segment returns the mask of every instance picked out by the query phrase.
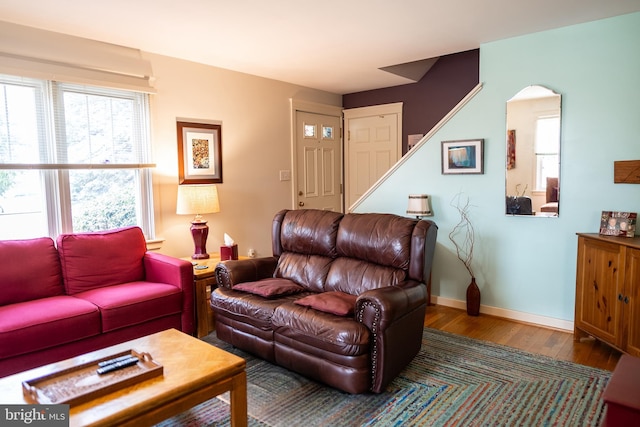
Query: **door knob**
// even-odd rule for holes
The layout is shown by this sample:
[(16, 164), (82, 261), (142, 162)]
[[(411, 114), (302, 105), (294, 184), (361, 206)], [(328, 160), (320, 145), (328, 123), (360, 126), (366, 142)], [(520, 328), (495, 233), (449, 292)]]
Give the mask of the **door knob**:
[(298, 204), (298, 206), (302, 207), (306, 204), (304, 202), (300, 201)]

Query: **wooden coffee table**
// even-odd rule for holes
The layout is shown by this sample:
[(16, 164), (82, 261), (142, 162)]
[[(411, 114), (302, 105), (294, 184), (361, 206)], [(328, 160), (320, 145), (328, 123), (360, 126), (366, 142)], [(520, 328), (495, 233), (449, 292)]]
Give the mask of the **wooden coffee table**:
[(144, 381), (70, 408), (70, 426), (137, 426), (152, 425), (185, 411), (194, 406), (229, 390), (231, 402), (230, 410), (232, 426), (247, 426), (246, 376), (244, 359), (224, 351), (174, 329), (171, 329), (63, 361), (30, 370), (0, 379), (0, 403), (5, 404), (27, 404), (22, 392), (22, 382), (107, 356), (115, 353), (132, 349), (150, 353), (155, 361), (163, 365), (164, 369), (163, 375)]

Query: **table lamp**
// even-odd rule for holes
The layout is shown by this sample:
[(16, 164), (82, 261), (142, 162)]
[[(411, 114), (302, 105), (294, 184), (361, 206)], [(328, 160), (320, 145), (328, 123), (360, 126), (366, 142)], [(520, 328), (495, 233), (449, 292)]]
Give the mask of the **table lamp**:
[(409, 215), (415, 215), (419, 219), (425, 216), (434, 216), (431, 208), (430, 197), (425, 194), (413, 194), (408, 196), (408, 207), (406, 213)]
[(195, 247), (192, 259), (208, 259), (209, 255), (206, 250), (206, 242), (208, 235), (209, 228), (206, 221), (203, 219), (202, 214), (215, 213), (220, 211), (217, 187), (214, 185), (179, 185), (178, 188), (176, 214), (195, 214), (195, 217), (190, 228)]

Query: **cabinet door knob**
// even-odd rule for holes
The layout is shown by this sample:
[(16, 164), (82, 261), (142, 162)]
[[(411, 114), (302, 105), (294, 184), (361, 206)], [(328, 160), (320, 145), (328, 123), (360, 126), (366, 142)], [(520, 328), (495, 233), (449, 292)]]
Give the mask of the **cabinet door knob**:
[(629, 303), (629, 298), (630, 297), (626, 296), (624, 298), (624, 303), (627, 304)]
[(623, 300), (623, 295), (621, 294), (618, 295), (618, 300), (621, 301)]

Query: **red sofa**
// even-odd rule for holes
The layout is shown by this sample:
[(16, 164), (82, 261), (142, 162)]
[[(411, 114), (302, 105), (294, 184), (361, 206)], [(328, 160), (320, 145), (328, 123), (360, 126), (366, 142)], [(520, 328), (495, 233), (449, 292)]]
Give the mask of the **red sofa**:
[(0, 241), (0, 377), (174, 327), (190, 335), (194, 330), (193, 271), (190, 262), (148, 251), (142, 231), (137, 226), (102, 232), (59, 235), (56, 243), (49, 237), (24, 240)]

